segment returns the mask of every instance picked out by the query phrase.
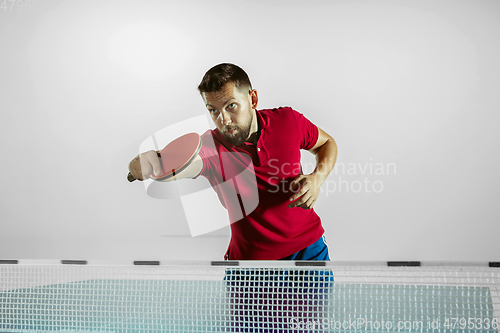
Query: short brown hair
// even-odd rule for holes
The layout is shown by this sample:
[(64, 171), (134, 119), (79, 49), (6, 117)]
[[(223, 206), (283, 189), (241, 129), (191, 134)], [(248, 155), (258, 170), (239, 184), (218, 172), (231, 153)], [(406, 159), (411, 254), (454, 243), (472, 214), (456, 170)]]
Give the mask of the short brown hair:
[(225, 84), (229, 83), (233, 83), (237, 89), (248, 87), (251, 91), (252, 87), (248, 76), (244, 70), (238, 66), (233, 64), (227, 63), (223, 63), (213, 67), (206, 72), (201, 82), (198, 87), (199, 93), (208, 92), (216, 92), (220, 91)]

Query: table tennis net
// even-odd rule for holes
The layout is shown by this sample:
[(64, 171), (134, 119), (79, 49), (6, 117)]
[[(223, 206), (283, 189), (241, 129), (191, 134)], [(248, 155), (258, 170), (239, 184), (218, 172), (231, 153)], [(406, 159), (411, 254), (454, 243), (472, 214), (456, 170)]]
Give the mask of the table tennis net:
[(295, 266), (291, 263), (262, 267), (257, 263), (240, 263), (240, 266), (214, 266), (198, 264), (141, 266), (125, 265), (48, 265), (16, 264), (0, 265), (0, 332), (268, 332), (498, 332), (500, 301), (500, 269), (477, 265), (465, 266), (425, 265), (418, 267), (389, 267), (381, 265), (362, 264), (352, 265), (329, 263), (321, 267)]

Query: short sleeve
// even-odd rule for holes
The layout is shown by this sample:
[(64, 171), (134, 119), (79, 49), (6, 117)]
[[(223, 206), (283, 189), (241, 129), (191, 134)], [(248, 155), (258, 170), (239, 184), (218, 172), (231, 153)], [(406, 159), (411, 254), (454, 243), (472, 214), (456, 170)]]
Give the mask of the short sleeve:
[(298, 132), (300, 136), (300, 149), (308, 150), (312, 148), (317, 142), (319, 135), (319, 131), (316, 125), (309, 120), (302, 114), (292, 109), (292, 113), (295, 118), (297, 122), (297, 126), (299, 130)]

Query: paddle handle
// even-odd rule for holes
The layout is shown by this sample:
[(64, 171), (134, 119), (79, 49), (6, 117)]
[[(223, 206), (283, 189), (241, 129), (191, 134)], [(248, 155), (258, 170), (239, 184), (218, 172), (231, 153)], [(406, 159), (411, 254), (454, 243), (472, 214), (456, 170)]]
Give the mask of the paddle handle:
[(127, 176), (127, 180), (130, 182), (132, 182), (136, 180), (135, 178), (131, 173), (130, 171)]

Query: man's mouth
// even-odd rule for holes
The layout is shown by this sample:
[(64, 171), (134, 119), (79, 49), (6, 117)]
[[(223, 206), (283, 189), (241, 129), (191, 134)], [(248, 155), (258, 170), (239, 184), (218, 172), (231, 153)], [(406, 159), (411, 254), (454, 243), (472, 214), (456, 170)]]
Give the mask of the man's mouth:
[(228, 135), (233, 135), (235, 132), (236, 134), (237, 128), (228, 128), (230, 129), (226, 129), (225, 133)]

